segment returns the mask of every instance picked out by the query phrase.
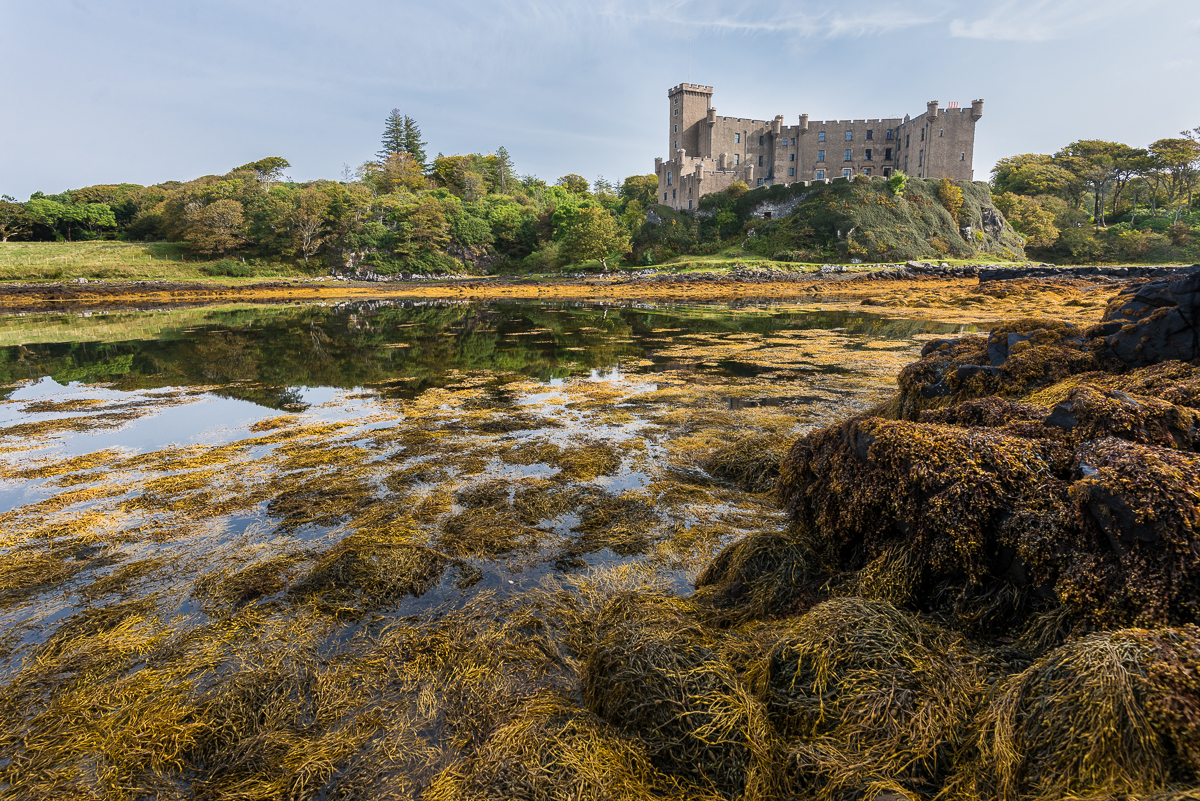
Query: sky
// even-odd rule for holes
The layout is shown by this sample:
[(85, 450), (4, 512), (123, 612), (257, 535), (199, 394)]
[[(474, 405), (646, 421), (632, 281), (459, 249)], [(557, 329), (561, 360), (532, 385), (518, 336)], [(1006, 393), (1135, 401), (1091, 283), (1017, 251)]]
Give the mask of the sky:
[(334, 2), (264, 0), (0, 0), (0, 193), (18, 198), (100, 183), (154, 183), (220, 173), (265, 156), (284, 156), (293, 180), (331, 179), (375, 156), (388, 112), (394, 107), (418, 121), (429, 154), (487, 153), (505, 145), (519, 172), (552, 181), (567, 172), (618, 181), (629, 175), (652, 173), (655, 156), (667, 156), (668, 88), (687, 81), (714, 86), (713, 104), (721, 115), (794, 121), (803, 112), (818, 120), (918, 115), (930, 100), (986, 103), (976, 134), (975, 177), (984, 181), (996, 159), (1017, 153), (1052, 152), (1077, 139), (1105, 139), (1140, 146), (1200, 125), (1200, 4), (1194, 0), (906, 0), (723, 2), (712, 0), (427, 0), (342, 0)]

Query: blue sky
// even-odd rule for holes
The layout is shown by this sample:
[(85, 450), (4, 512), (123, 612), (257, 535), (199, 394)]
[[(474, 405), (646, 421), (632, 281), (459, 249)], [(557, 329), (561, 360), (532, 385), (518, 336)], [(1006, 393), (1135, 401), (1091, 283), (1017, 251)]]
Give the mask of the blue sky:
[(920, 113), (928, 100), (987, 101), (976, 142), (976, 178), (985, 179), (995, 159), (1019, 152), (1051, 152), (1077, 138), (1100, 138), (1140, 145), (1200, 125), (1200, 4), (1192, 0), (995, 0), (987, 4), (944, 0), (721, 2), (698, 0), (598, 0), (585, 4), (539, 0), (392, 2), (345, 0), (338, 3), (208, 0), (0, 0), (0, 192), (19, 198), (97, 183), (187, 180), (270, 155), (286, 156), (294, 179), (337, 178), (344, 164), (358, 165), (378, 151), (383, 119), (394, 106), (418, 120), (431, 155), (509, 149), (519, 171), (552, 180), (568, 172), (616, 179), (652, 171), (654, 157), (665, 155), (666, 89), (687, 79), (690, 47), (692, 82), (714, 85), (718, 113), (760, 118), (808, 113), (815, 119), (858, 118)]

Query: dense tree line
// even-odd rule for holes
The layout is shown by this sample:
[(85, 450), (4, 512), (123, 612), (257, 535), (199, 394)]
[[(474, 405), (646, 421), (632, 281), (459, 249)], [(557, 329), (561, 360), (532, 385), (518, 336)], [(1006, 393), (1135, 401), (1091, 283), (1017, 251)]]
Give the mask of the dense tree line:
[(992, 172), (993, 201), (1026, 239), (1027, 249), (1035, 256), (1063, 261), (1138, 261), (1195, 260), (1200, 258), (1200, 238), (1195, 228), (1200, 224), (1200, 127), (1177, 136), (1161, 139), (1144, 148), (1100, 140), (1079, 140), (1052, 154), (1022, 154), (999, 160)]
[(419, 127), (413, 119), (393, 109), (386, 122), (380, 153), (354, 171), (347, 166), (341, 179), (296, 183), (285, 176), (289, 161), (275, 156), (237, 167), (226, 174), (148, 186), (125, 184), (90, 186), (51, 196), (38, 193), (22, 204), (7, 196), (0, 200), (0, 238), (47, 241), (110, 238), (130, 240), (185, 242), (197, 256), (246, 260), (287, 260), (316, 269), (339, 268), (368, 269), (377, 272), (450, 272), (503, 266), (543, 270), (595, 259), (606, 268), (609, 257), (627, 252), (630, 232), (645, 218), (642, 209), (654, 201), (655, 176), (633, 176), (616, 185), (599, 178), (591, 186), (580, 175), (565, 175), (552, 185), (530, 175), (518, 176), (509, 153), (501, 146), (493, 154), (438, 155), (427, 163)]

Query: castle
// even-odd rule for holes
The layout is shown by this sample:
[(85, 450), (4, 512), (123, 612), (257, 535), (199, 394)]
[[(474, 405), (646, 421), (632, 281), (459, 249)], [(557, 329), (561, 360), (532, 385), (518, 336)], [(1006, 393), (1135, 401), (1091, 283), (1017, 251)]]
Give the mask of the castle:
[(654, 159), (661, 203), (678, 210), (692, 210), (704, 194), (721, 191), (739, 180), (751, 188), (779, 183), (826, 181), (863, 175), (888, 176), (897, 169), (913, 177), (973, 181), (973, 152), (975, 124), (983, 115), (983, 100), (974, 100), (969, 110), (952, 103), (942, 110), (936, 101), (929, 101), (926, 112), (917, 117), (852, 120), (809, 121), (809, 114), (801, 114), (797, 125), (786, 126), (782, 114), (770, 121), (718, 116), (711, 105), (712, 87), (683, 83), (668, 90), (668, 160)]

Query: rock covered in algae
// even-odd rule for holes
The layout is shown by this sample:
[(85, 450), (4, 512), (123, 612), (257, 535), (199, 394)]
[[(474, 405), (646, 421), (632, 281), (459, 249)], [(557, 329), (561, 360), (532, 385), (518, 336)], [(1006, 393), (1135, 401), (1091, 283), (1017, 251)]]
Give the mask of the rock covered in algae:
[(1077, 326), (1057, 320), (1030, 318), (999, 325), (987, 337), (971, 336), (955, 340), (933, 340), (923, 347), (921, 360), (904, 368), (897, 378), (900, 389), (900, 417), (914, 421), (923, 410), (990, 395), (1013, 396), (1053, 383), (1069, 375), (1094, 370), (1099, 366), (1092, 348), (1093, 344)]
[(1144, 366), (1170, 360), (1190, 361), (1200, 357), (1200, 265), (1194, 265), (1170, 276), (1149, 281), (1124, 291), (1111, 301), (1096, 333), (1103, 337), (1109, 352), (1123, 363), (1135, 366)]
[(1064, 581), (1059, 582), (1062, 600), (1108, 608), (1109, 621), (1146, 623), (1200, 619), (1200, 456), (1108, 438), (1084, 444), (1077, 455), (1079, 479), (1068, 489), (1084, 532), (1096, 545), (1091, 554), (1079, 555), (1064, 571)]
[(915, 554), (917, 563), (934, 577), (964, 576), (977, 583), (1003, 569), (1000, 541), (1015, 510), (1053, 511), (1064, 502), (1064, 484), (1059, 477), (1070, 465), (1071, 452), (1056, 442), (1024, 439), (987, 429), (861, 418), (811, 433), (796, 441), (783, 465), (779, 496), (795, 522), (844, 569), (859, 569), (898, 541)]
[(962, 745), (984, 684), (981, 672), (959, 637), (887, 604), (855, 598), (837, 598), (823, 602), (789, 624), (767, 658), (755, 672), (754, 685), (788, 747), (787, 778), (798, 798), (844, 799), (868, 786), (888, 783), (910, 793), (925, 794), (939, 786), (951, 763), (951, 754)]
[(1037, 801), (1065, 798), (1195, 798), (1200, 780), (1200, 628), (1190, 626), (1155, 630), (1131, 629), (1093, 634), (1056, 649), (1024, 671), (1007, 679), (977, 720), (972, 746), (962, 754), (959, 770), (942, 791), (939, 799), (1025, 799)]
[(693, 606), (679, 598), (626, 594), (614, 598), (603, 610), (599, 635), (583, 670), (583, 698), (588, 709), (614, 726), (643, 740), (655, 767), (733, 798), (762, 799), (778, 797), (776, 769), (776, 739), (763, 707), (720, 654), (716, 640), (697, 622)]

